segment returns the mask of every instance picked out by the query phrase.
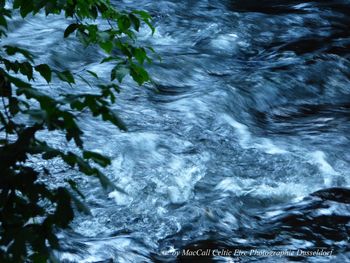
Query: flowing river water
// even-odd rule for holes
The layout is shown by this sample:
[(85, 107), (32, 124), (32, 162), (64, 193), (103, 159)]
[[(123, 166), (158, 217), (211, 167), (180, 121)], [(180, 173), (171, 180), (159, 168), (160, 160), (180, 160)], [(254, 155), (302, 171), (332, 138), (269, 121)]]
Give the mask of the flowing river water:
[[(119, 7), (134, 9), (146, 9), (154, 17), (157, 30), (154, 36), (145, 28), (138, 37), (144, 44), (152, 45), (162, 58), (161, 62), (157, 60), (148, 68), (155, 83), (139, 88), (128, 78), (118, 98), (116, 109), (129, 128), (129, 132), (122, 132), (105, 123), (93, 120), (87, 115), (82, 125), (90, 148), (111, 156), (113, 162), (106, 172), (110, 179), (127, 193), (103, 191), (97, 182), (77, 176), (92, 215), (78, 214), (72, 225), (72, 229), (60, 234), (63, 249), (56, 254), (62, 262), (230, 262), (350, 262), (349, 234), (350, 230), (350, 151), (350, 0), (323, 1), (231, 0), (184, 0), (134, 1), (115, 1)], [(86, 68), (108, 77), (109, 68), (100, 64), (101, 54), (94, 48), (84, 50), (76, 40), (62, 41), (65, 23), (62, 18), (45, 17), (40, 15), (23, 22), (19, 19), (12, 24), (12, 32), (7, 40), (35, 49), (38, 59), (60, 68), (68, 67), (75, 71)], [(285, 251), (290, 250), (315, 250), (319, 248), (333, 251), (331, 256), (280, 255), (270, 256), (255, 255), (236, 257), (217, 255), (190, 258), (177, 255), (184, 249), (191, 251), (220, 249), (248, 251), (252, 249)], [(67, 86), (50, 87), (50, 92), (67, 91)], [(62, 147), (67, 147), (61, 140), (50, 136), (50, 141)], [(58, 175), (71, 172), (62, 171), (59, 163), (53, 163)], [(78, 85), (77, 89), (86, 90), (86, 85)]]

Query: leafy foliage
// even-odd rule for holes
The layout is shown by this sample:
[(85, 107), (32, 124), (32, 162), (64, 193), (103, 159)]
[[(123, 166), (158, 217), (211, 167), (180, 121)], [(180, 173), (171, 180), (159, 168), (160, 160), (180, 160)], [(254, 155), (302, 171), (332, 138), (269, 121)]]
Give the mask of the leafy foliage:
[[(148, 73), (144, 68), (144, 64), (151, 62), (145, 48), (136, 45), (136, 33), (144, 22), (154, 33), (151, 18), (146, 11), (123, 12), (113, 7), (108, 0), (64, 0), (18, 0), (10, 1), (0, 0), (0, 38), (7, 38), (8, 22), (16, 11), (23, 17), (43, 12), (47, 15), (64, 14), (66, 18), (72, 18), (76, 21), (65, 29), (63, 36), (65, 38), (76, 36), (86, 46), (93, 45), (102, 49), (106, 55), (100, 63), (112, 63), (114, 66), (111, 72), (110, 81), (97, 85), (99, 93), (65, 94), (54, 97), (34, 85), (37, 77), (41, 76), (48, 84), (55, 78), (74, 87), (77, 76), (66, 69), (57, 69), (45, 64), (36, 64), (35, 59), (31, 52), (16, 46), (5, 45), (0, 47), (0, 168), (1, 172), (0, 183), (0, 262), (56, 262), (52, 249), (59, 249), (59, 241), (55, 234), (57, 229), (68, 227), (74, 216), (72, 205), (82, 212), (89, 213), (88, 209), (83, 202), (84, 197), (73, 179), (67, 180), (67, 187), (50, 188), (39, 178), (50, 173), (49, 169), (39, 170), (30, 163), (32, 157), (48, 160), (58, 157), (70, 167), (77, 169), (86, 175), (98, 177), (103, 187), (111, 187), (122, 191), (105, 176), (98, 167), (107, 167), (111, 159), (98, 153), (86, 150), (82, 138), (83, 132), (79, 127), (79, 113), (86, 109), (94, 117), (100, 116), (104, 121), (108, 121), (122, 130), (127, 130), (125, 125), (111, 106), (115, 101), (116, 95), (120, 90), (119, 84), (128, 74), (140, 85), (150, 80)], [(75, 152), (54, 148), (35, 136), (40, 131), (59, 131), (64, 133), (67, 141), (73, 141), (77, 148)], [(85, 74), (99, 79), (98, 74), (86, 69)], [(103, 28), (99, 26), (101, 20), (106, 21), (110, 27)], [(91, 85), (83, 76), (79, 76), (86, 84)], [(31, 121), (25, 122), (23, 116), (29, 117)]]

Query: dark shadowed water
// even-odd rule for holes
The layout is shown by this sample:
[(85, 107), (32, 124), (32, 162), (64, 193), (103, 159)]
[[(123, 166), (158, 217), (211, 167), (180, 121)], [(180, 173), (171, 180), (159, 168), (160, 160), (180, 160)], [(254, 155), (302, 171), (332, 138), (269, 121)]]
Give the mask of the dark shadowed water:
[[(350, 0), (320, 1), (235, 0), (134, 1), (115, 1), (121, 7), (146, 9), (154, 16), (157, 30), (154, 36), (146, 29), (140, 33), (140, 39), (146, 44), (152, 45), (163, 59), (148, 67), (155, 82), (139, 89), (130, 79), (125, 83), (116, 108), (129, 127), (129, 133), (120, 132), (111, 126), (87, 118), (83, 125), (90, 148), (112, 156), (113, 164), (107, 172), (111, 180), (126, 191), (127, 195), (117, 192), (103, 192), (97, 183), (81, 178), (79, 182), (87, 197), (93, 216), (78, 215), (72, 226), (72, 230), (61, 234), (63, 249), (58, 255), (63, 262), (244, 262), (350, 262), (349, 234), (350, 226), (350, 144)], [(84, 51), (75, 40), (62, 42), (62, 18), (42, 17), (30, 19), (25, 23), (15, 22), (9, 41), (19, 41), (24, 47), (36, 46), (39, 59), (59, 67), (69, 66), (74, 72), (86, 68), (108, 77), (108, 69), (98, 63), (102, 55), (94, 48)], [(253, 249), (282, 251), (302, 249), (315, 251), (319, 248), (333, 251), (331, 256), (260, 256), (256, 255), (237, 257), (214, 256), (190, 258), (178, 255), (184, 247), (190, 251), (211, 250), (249, 251)], [(58, 137), (49, 139), (62, 147), (66, 147)], [(55, 92), (64, 90), (68, 87), (51, 87)], [(62, 174), (58, 164), (49, 164), (57, 167), (57, 175)], [(82, 85), (77, 88), (83, 91), (88, 88)]]

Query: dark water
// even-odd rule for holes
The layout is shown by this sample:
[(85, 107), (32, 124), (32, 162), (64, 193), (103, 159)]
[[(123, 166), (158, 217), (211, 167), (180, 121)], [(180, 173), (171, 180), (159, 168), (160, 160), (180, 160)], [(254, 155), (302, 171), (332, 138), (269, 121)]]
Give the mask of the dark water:
[[(106, 153), (113, 158), (113, 165), (107, 172), (111, 180), (126, 191), (127, 196), (118, 192), (104, 193), (97, 184), (81, 178), (79, 182), (85, 193), (93, 216), (78, 215), (72, 226), (72, 230), (61, 234), (63, 249), (58, 255), (62, 262), (176, 262), (290, 262), (350, 262), (349, 234), (350, 230), (350, 152), (350, 1), (284, 1), (268, 0), (216, 1), (212, 0), (192, 1), (128, 1), (117, 1), (121, 7), (147, 9), (155, 18), (157, 33), (152, 37), (147, 29), (139, 34), (142, 41), (153, 46), (163, 59), (161, 63), (157, 61), (149, 68), (155, 82), (140, 89), (127, 79), (116, 108), (129, 127), (129, 133), (123, 133), (105, 124), (87, 118), (83, 125), (90, 148)], [(58, 67), (69, 66), (76, 71), (86, 67), (108, 77), (108, 69), (98, 63), (101, 56), (94, 48), (84, 51), (76, 41), (62, 42), (62, 19), (38, 17), (25, 23), (15, 22), (10, 40), (20, 40), (23, 46), (36, 46), (39, 58)], [(332, 256), (289, 256), (197, 257), (176, 257), (183, 248), (193, 251), (200, 249), (249, 250), (253, 249), (285, 251), (326, 249), (332, 251)], [(66, 147), (59, 138), (50, 137), (51, 142)], [(53, 163), (58, 175), (62, 174), (59, 163)], [(67, 87), (56, 87), (55, 91), (64, 91)], [(77, 91), (87, 90), (82, 84)]]

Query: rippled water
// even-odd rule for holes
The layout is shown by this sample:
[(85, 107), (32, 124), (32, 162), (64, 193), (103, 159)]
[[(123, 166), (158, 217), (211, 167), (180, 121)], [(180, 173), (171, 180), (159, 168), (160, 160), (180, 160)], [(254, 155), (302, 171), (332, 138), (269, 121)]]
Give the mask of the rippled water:
[[(350, 182), (350, 123), (350, 0), (320, 1), (235, 0), (133, 1), (125, 0), (116, 3), (122, 7), (147, 9), (155, 18), (157, 31), (153, 38), (146, 28), (140, 35), (143, 42), (152, 45), (162, 57), (162, 62), (156, 61), (149, 69), (155, 82), (139, 89), (129, 79), (125, 84), (116, 107), (129, 127), (129, 133), (121, 132), (110, 126), (87, 118), (83, 125), (90, 148), (106, 153), (113, 158), (113, 164), (107, 172), (111, 180), (126, 191), (127, 195), (116, 192), (102, 192), (98, 184), (82, 178), (80, 180), (93, 216), (78, 215), (72, 226), (72, 230), (61, 234), (64, 249), (58, 254), (62, 262), (219, 262), (233, 262), (227, 257), (176, 258), (176, 251), (186, 248), (269, 249), (279, 250), (329, 248), (334, 250), (332, 257), (241, 257), (242, 262), (350, 262), (349, 236), (350, 230), (350, 194), (347, 188)], [(19, 41), (24, 46), (36, 46), (38, 59), (60, 67), (69, 66), (73, 71), (88, 68), (108, 77), (108, 68), (97, 63), (102, 56), (93, 48), (85, 50), (74, 40), (62, 42), (63, 21), (59, 18), (35, 17), (22, 24), (19, 20), (12, 25), (13, 31), (8, 41)], [(57, 137), (49, 139), (62, 147), (66, 147)], [(65, 91), (68, 87), (54, 87), (51, 92)], [(78, 91), (87, 90), (82, 84)]]

